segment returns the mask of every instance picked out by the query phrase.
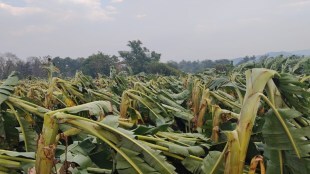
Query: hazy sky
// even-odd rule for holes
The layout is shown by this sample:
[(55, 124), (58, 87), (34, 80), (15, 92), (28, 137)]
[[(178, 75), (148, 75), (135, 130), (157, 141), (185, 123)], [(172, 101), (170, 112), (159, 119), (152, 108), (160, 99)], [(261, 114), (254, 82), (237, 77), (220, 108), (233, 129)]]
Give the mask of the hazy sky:
[(271, 51), (284, 51), (310, 49), (310, 0), (0, 0), (0, 53), (9, 52), (15, 53), (18, 57), (25, 58), (29, 56), (44, 56), (48, 55), (64, 57), (69, 56), (73, 58), (87, 56), (98, 51), (118, 55), (118, 50), (129, 50), (126, 45), (129, 40), (140, 39), (146, 47), (162, 54), (162, 61), (173, 60), (179, 61), (183, 59), (187, 60), (231, 58), (256, 54), (261, 54)]

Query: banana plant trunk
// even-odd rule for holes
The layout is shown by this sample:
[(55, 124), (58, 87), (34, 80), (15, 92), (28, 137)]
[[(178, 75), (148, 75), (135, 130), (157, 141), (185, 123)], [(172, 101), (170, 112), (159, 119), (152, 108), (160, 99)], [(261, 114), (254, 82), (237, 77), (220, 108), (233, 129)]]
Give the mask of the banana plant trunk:
[(57, 119), (47, 113), (47, 114), (44, 115), (44, 122), (42, 132), (39, 137), (38, 144), (38, 146), (36, 156), (36, 162), (35, 166), (37, 174), (48, 174), (52, 173), (52, 170), (55, 164), (55, 156), (56, 142), (56, 138), (58, 131), (58, 123)]
[(275, 71), (258, 68), (246, 71), (246, 92), (240, 114), (240, 119), (237, 126), (235, 130), (226, 133), (228, 140), (228, 147), (226, 152), (225, 174), (242, 174), (243, 172), (244, 165), (248, 147), (253, 127), (257, 113), (260, 102), (260, 95), (263, 91), (267, 83), (276, 73)]

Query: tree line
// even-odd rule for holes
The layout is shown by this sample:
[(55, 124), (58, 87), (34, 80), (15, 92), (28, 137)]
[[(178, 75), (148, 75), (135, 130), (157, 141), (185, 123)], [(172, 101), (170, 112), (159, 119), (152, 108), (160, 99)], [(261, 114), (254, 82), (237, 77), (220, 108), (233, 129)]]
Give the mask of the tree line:
[(0, 79), (4, 79), (8, 77), (9, 74), (13, 71), (17, 71), (20, 73), (20, 77), (23, 78), (34, 76), (40, 78), (42, 78), (46, 77), (47, 72), (43, 69), (43, 66), (47, 61), (49, 58), (50, 60), (50, 56), (40, 57), (29, 57), (25, 60), (22, 60), (15, 55), (15, 54), (10, 53), (6, 53), (2, 55), (0, 55)]
[(85, 74), (95, 77), (99, 74), (104, 75), (109, 75), (111, 67), (114, 67), (118, 72), (122, 71), (126, 71), (131, 74), (137, 74), (143, 72), (153, 74), (178, 75), (184, 72), (194, 73), (196, 72), (203, 71), (207, 68), (215, 68), (220, 70), (224, 70), (233, 64), (230, 60), (226, 59), (217, 60), (189, 61), (182, 60), (181, 62), (170, 61), (166, 63), (160, 62), (161, 54), (154, 51), (150, 51), (147, 47), (143, 47), (143, 43), (139, 40), (128, 41), (127, 47), (129, 47), (129, 51), (119, 51), (119, 56), (105, 54), (102, 52), (98, 52), (91, 55), (86, 58), (78, 58), (74, 59), (69, 57), (64, 58), (47, 56), (41, 57), (30, 57), (25, 60), (20, 59), (15, 55), (11, 53), (6, 53), (0, 56), (0, 79), (3, 79), (7, 77), (11, 71), (16, 71), (20, 72), (20, 78), (29, 78), (34, 77), (43, 78), (47, 76), (47, 72), (44, 68), (50, 59), (60, 71), (60, 76), (67, 77), (71, 77), (75, 75), (76, 71), (81, 71)]
[(166, 63), (170, 66), (180, 70), (184, 72), (193, 73), (201, 72), (209, 68), (215, 68), (215, 69), (220, 71), (225, 70), (225, 71), (230, 68), (233, 67), (233, 63), (231, 60), (225, 59), (220, 59), (218, 60), (206, 60), (198, 61), (200, 60), (192, 61), (187, 61), (183, 60), (179, 62), (173, 61), (169, 61)]

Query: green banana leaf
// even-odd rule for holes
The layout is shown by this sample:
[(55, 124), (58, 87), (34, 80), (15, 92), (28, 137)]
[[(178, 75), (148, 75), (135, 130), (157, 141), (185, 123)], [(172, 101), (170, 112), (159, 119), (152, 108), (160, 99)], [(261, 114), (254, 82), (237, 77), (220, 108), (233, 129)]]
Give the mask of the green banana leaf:
[[(308, 137), (310, 137), (310, 125), (304, 126), (299, 126), (298, 123), (293, 124), (294, 118), (301, 118), (302, 114), (294, 109), (284, 108), (286, 109), (278, 109), (281, 116), (285, 123), (283, 126), (278, 119), (271, 110), (266, 114), (265, 121), (262, 131), (263, 137), (268, 148), (275, 150), (286, 150), (295, 151), (296, 155), (302, 157), (310, 157), (310, 146), (309, 142)], [(286, 128), (288, 132), (285, 131)]]
[(209, 153), (204, 159), (201, 166), (201, 171), (203, 171), (199, 173), (203, 174), (201, 173), (216, 174), (220, 174), (224, 173), (224, 158), (221, 156), (222, 152), (216, 151), (210, 151)]
[(0, 89), (0, 104), (1, 104), (13, 93), (14, 89), (14, 87), (18, 84), (18, 80), (17, 73), (13, 71), (5, 81), (1, 84)]

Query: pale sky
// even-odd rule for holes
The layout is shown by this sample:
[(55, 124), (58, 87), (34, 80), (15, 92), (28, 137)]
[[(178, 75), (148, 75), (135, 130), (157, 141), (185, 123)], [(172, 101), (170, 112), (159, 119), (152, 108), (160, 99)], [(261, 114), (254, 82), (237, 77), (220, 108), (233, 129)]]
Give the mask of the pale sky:
[(310, 49), (310, 0), (0, 0), (0, 53), (11, 52), (22, 58), (33, 56), (43, 56), (47, 55), (65, 57), (86, 57), (99, 51), (112, 55), (118, 55), (118, 50), (129, 50), (126, 45), (129, 40), (140, 39), (144, 44), (148, 48), (162, 54), (162, 61), (172, 60), (179, 61), (183, 59), (187, 60), (232, 58), (250, 55), (262, 54), (272, 51), (285, 51)]

